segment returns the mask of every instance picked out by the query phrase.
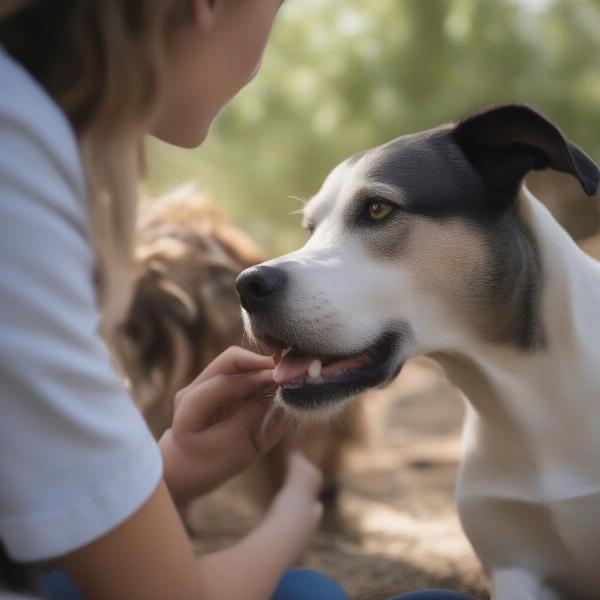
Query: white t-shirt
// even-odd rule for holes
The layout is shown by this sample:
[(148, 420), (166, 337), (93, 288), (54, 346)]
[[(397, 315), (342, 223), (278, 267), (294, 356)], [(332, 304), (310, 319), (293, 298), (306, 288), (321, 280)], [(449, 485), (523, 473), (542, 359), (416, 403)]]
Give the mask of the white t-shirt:
[(89, 242), (89, 223), (84, 176), (76, 138), (64, 114), (29, 74), (0, 49), (0, 538), (10, 556), (17, 561), (37, 561), (59, 556), (102, 536), (137, 510), (151, 494), (162, 476), (162, 462), (158, 447), (110, 362), (106, 347), (98, 333), (99, 319), (93, 282), (94, 257)]

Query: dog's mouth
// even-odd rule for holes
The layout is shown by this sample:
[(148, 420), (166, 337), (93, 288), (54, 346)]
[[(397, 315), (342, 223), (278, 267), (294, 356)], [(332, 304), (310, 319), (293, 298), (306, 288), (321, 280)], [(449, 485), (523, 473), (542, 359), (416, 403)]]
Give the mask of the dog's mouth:
[(271, 347), (279, 348), (275, 355), (274, 381), (279, 387), (279, 397), (286, 404), (302, 410), (315, 410), (330, 406), (368, 389), (379, 385), (393, 378), (400, 370), (403, 365), (394, 360), (396, 348), (398, 344), (398, 335), (386, 334), (365, 349), (354, 354), (340, 355), (324, 355), (311, 352), (272, 338), (265, 340)]

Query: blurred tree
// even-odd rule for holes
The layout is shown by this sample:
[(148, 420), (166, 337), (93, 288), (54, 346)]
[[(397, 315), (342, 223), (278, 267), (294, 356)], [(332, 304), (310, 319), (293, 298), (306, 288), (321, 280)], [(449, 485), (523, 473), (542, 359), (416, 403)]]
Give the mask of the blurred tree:
[(272, 251), (280, 252), (297, 246), (302, 238), (297, 218), (288, 215), (300, 205), (287, 196), (312, 196), (331, 167), (356, 151), (385, 142), (393, 137), (456, 119), (478, 106), (505, 101), (524, 101), (541, 109), (594, 157), (600, 161), (600, 0), (379, 0), (367, 4), (362, 0), (300, 0), (284, 4), (261, 74), (218, 119), (205, 146), (196, 151), (180, 151), (156, 142), (150, 144), (151, 189), (154, 193), (191, 179), (200, 181), (220, 204), (227, 207), (237, 221)]

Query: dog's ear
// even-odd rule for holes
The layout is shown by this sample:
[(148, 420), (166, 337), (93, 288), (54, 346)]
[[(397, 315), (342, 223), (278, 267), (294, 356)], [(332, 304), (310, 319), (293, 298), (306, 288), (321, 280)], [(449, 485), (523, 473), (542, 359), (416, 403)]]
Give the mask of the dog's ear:
[(153, 368), (158, 357), (168, 344), (169, 338), (169, 327), (175, 326), (184, 331), (190, 329), (197, 317), (197, 311), (193, 301), (186, 292), (164, 274), (162, 269), (153, 268), (153, 265), (145, 265), (146, 269), (136, 281), (128, 314), (122, 325), (122, 331), (135, 347), (143, 367), (149, 369)]
[(558, 127), (532, 108), (524, 105), (510, 104), (487, 109), (471, 115), (458, 124), (451, 133), (468, 159), (490, 185), (505, 192), (516, 193), (523, 178), (532, 170), (551, 169), (571, 174), (576, 178), (587, 195), (592, 196), (597, 192), (600, 181), (600, 171), (597, 165), (579, 148), (567, 140)]

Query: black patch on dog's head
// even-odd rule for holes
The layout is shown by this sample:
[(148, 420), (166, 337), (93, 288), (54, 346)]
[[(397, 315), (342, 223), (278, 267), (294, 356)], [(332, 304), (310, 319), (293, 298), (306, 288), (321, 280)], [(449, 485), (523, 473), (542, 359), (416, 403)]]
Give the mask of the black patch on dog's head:
[(489, 209), (482, 200), (488, 192), (484, 181), (465, 158), (464, 154), (452, 139), (450, 126), (444, 126), (429, 131), (403, 136), (389, 143), (363, 159), (367, 178), (373, 181), (395, 186), (401, 193), (404, 202), (403, 209), (408, 212), (441, 219), (457, 217), (463, 217), (479, 221), (489, 219)]
[(403, 136), (370, 153), (357, 155), (356, 160), (362, 160), (368, 178), (373, 181), (391, 184), (401, 190), (406, 203), (406, 210), (434, 218), (465, 217), (480, 223), (494, 221), (508, 209), (516, 197), (523, 179), (530, 171), (548, 168), (568, 173), (576, 177), (587, 195), (595, 195), (600, 183), (600, 169), (583, 151), (566, 139), (559, 129), (539, 113), (525, 105), (505, 105), (472, 114), (457, 125), (447, 125), (420, 133)]

